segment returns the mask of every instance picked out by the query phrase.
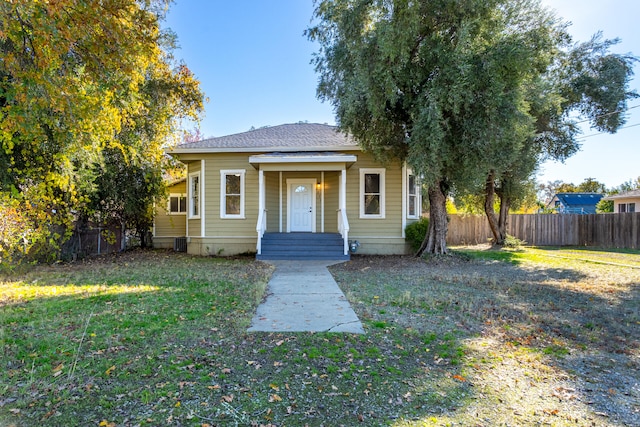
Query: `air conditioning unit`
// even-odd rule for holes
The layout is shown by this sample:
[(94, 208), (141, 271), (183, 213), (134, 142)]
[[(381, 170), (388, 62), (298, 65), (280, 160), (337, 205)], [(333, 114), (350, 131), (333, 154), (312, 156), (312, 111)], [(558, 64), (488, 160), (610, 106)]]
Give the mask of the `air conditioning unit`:
[(185, 237), (179, 237), (174, 239), (174, 251), (179, 252), (186, 252), (187, 250), (187, 238)]

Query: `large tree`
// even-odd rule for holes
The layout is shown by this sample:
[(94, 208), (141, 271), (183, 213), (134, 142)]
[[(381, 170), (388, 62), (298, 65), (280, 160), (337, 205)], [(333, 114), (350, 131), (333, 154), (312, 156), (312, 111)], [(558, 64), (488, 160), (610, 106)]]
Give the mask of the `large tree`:
[[(628, 87), (632, 74), (632, 64), (635, 58), (629, 55), (613, 54), (609, 50), (616, 40), (601, 40), (600, 34), (596, 34), (590, 41), (571, 45), (568, 40), (560, 46), (553, 62), (546, 72), (531, 82), (527, 100), (530, 106), (529, 112), (535, 119), (535, 132), (523, 144), (510, 146), (515, 150), (512, 162), (496, 162), (489, 171), (484, 187), (485, 199), (485, 211), (493, 236), (494, 243), (500, 245), (506, 237), (507, 215), (510, 209), (523, 195), (523, 184), (527, 184), (542, 161), (549, 159), (562, 161), (579, 150), (580, 146), (576, 137), (579, 131), (577, 121), (588, 121), (592, 127), (600, 131), (613, 133), (623, 124), (628, 100), (638, 95)], [(577, 191), (591, 191), (604, 192), (604, 186), (589, 177)], [(496, 194), (499, 198), (499, 214), (494, 211)]]
[(325, 0), (318, 3), (315, 14), (320, 22), (308, 30), (308, 36), (320, 43), (321, 48), (315, 59), (320, 78), (318, 93), (320, 97), (333, 103), (340, 127), (355, 137), (364, 148), (382, 160), (393, 158), (405, 160), (422, 176), (427, 186), (430, 204), (430, 223), (428, 233), (419, 252), (446, 253), (446, 196), (453, 190), (462, 193), (484, 181), (492, 165), (512, 163), (523, 144), (535, 133), (535, 118), (530, 114), (527, 94), (532, 84), (554, 61), (558, 48), (568, 37), (562, 26), (547, 14), (540, 14), (541, 9), (536, 1), (470, 0), (462, 3), (455, 0), (426, 1), (376, 0)]
[[(30, 208), (36, 208), (48, 217), (48, 222), (66, 227), (81, 212), (86, 212), (102, 190), (96, 178), (110, 170), (106, 166), (105, 152), (119, 151), (123, 165), (139, 166), (141, 157), (147, 162), (161, 159), (162, 147), (176, 130), (181, 117), (196, 117), (202, 107), (202, 96), (198, 83), (186, 67), (175, 62), (171, 55), (172, 35), (160, 30), (160, 21), (168, 6), (169, 0), (32, 0), (0, 2), (0, 160), (0, 192)], [(128, 184), (120, 180), (121, 189)]]

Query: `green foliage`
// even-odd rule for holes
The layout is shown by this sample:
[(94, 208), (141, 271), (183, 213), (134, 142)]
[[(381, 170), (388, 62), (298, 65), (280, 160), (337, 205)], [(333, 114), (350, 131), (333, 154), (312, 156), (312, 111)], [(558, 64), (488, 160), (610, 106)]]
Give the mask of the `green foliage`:
[(517, 237), (507, 234), (505, 239), (504, 240), (503, 247), (511, 249), (519, 249), (523, 246), (527, 244), (527, 242), (517, 238)]
[(425, 217), (421, 217), (419, 220), (412, 223), (406, 226), (405, 231), (405, 238), (408, 242), (414, 252), (418, 251), (418, 250), (423, 242), (428, 230), (429, 226), (429, 219)]
[(602, 199), (597, 203), (596, 208), (596, 212), (599, 213), (612, 213), (614, 209), (614, 204), (613, 200), (606, 200)]
[(19, 196), (13, 197), (0, 193), (0, 272), (11, 272), (16, 271), (33, 262), (49, 262), (56, 259), (60, 250), (62, 242), (67, 238), (67, 226), (70, 219), (59, 206), (42, 209), (33, 201), (38, 200), (37, 195), (32, 194), (28, 201)]
[[(138, 215), (151, 209), (154, 199), (162, 195), (162, 187), (154, 184), (162, 177), (164, 148), (176, 132), (181, 118), (195, 118), (202, 108), (202, 95), (197, 81), (184, 65), (176, 63), (171, 54), (173, 35), (160, 31), (160, 22), (167, 4), (165, 0), (107, 2), (71, 0), (54, 1), (0, 2), (0, 162), (7, 167), (0, 168), (0, 192), (47, 218), (46, 244), (31, 241), (32, 251), (39, 247), (48, 254), (36, 257), (48, 259), (52, 241), (63, 240), (72, 221), (89, 217), (98, 218), (96, 203), (104, 201), (111, 208), (121, 200), (116, 197), (98, 198), (108, 192), (145, 191), (141, 198), (146, 205), (144, 209), (137, 207), (129, 214)], [(104, 181), (112, 185), (121, 172), (129, 167), (138, 168), (147, 186), (129, 186), (129, 182), (121, 180), (112, 188), (103, 188)], [(110, 166), (114, 152), (120, 153), (121, 169)], [(119, 206), (122, 218), (131, 205)], [(103, 174), (116, 173), (114, 177), (100, 181)]]

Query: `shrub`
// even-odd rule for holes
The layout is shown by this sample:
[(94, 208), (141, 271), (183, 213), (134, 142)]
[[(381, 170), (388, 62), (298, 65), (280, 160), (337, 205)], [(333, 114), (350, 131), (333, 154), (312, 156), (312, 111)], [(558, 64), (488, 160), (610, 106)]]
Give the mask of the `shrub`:
[(528, 243), (522, 240), (521, 240), (514, 236), (507, 234), (507, 235), (504, 241), (503, 247), (507, 248), (518, 249), (519, 249)]
[(405, 239), (410, 245), (413, 251), (417, 252), (421, 245), (427, 233), (429, 225), (429, 218), (422, 217), (417, 221), (410, 224), (405, 228)]
[(47, 205), (44, 203), (36, 204), (13, 197), (5, 193), (0, 193), (0, 273), (12, 272), (26, 265), (39, 262), (51, 262), (58, 259), (61, 244), (68, 238), (66, 216), (58, 214), (56, 209), (43, 209), (39, 207)]

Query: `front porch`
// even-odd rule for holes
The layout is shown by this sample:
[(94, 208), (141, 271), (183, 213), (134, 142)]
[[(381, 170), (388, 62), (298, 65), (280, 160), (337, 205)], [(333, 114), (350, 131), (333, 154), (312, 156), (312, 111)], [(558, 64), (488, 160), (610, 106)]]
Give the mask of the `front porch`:
[(346, 197), (347, 169), (356, 161), (356, 156), (352, 155), (330, 153), (288, 154), (278, 154), (250, 156), (250, 162), (258, 172), (258, 217), (256, 227), (257, 239), (256, 250), (258, 259), (349, 259), (349, 222), (347, 218)]

